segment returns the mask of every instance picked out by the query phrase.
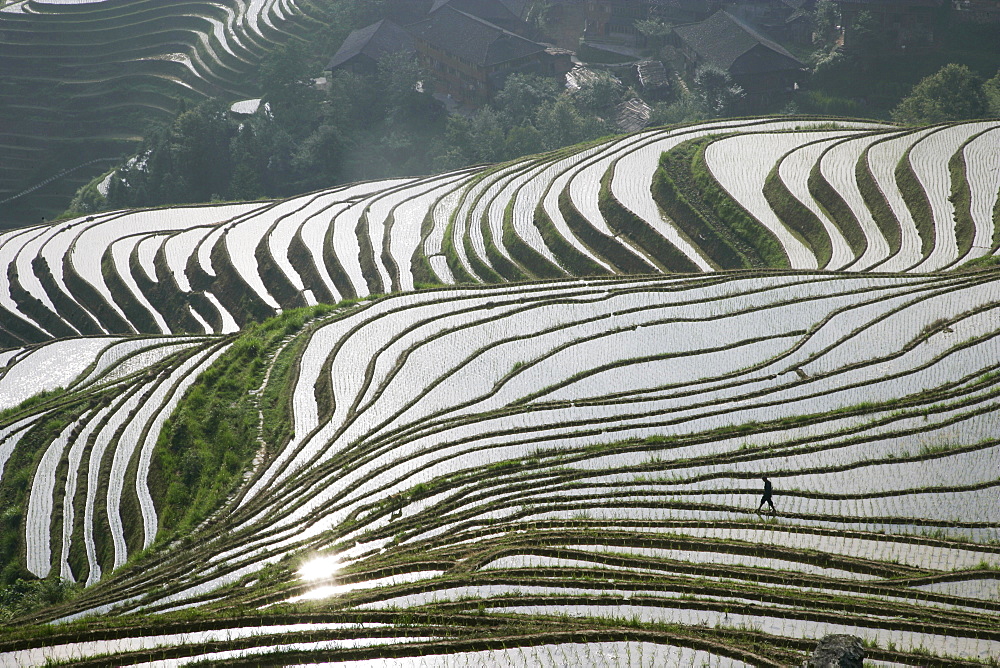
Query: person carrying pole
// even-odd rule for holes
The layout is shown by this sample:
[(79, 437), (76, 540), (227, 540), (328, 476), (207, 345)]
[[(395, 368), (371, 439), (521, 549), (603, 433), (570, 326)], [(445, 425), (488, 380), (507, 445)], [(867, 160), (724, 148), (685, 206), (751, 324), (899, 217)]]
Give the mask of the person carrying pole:
[(766, 502), (771, 508), (772, 514), (776, 514), (776, 510), (772, 500), (772, 484), (765, 475), (760, 478), (764, 483), (763, 495), (759, 506), (757, 510), (758, 514), (760, 512)]

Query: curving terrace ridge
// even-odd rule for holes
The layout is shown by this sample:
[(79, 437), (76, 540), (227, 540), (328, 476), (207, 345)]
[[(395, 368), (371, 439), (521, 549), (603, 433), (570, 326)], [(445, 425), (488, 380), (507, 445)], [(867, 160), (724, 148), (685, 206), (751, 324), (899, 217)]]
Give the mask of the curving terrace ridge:
[[(787, 665), (825, 632), (850, 632), (867, 640), (870, 658), (901, 664), (928, 660), (959, 665), (995, 656), (1000, 526), (993, 515), (1000, 450), (996, 417), (1000, 298), (995, 273), (928, 275), (737, 272), (716, 276), (570, 280), (481, 288), (450, 288), (390, 297), (314, 319), (280, 347), (298, 351), (291, 380), (291, 438), (269, 447), (239, 491), (213, 519), (139, 567), (107, 572), (123, 563), (119, 545), (148, 546), (151, 529), (121, 524), (122, 490), (143, 488), (143, 476), (118, 463), (148, 447), (133, 431), (171, 410), (185, 386), (227, 345), (213, 339), (189, 340), (180, 356), (162, 340), (120, 340), (89, 354), (102, 361), (83, 375), (120, 397), (56, 433), (34, 477), (35, 485), (64, 484), (55, 461), (79, 462), (74, 522), (109, 522), (111, 535), (66, 532), (52, 515), (52, 537), (71, 535), (69, 571), (37, 537), (28, 542), (32, 567), (42, 574), (45, 555), (75, 577), (105, 575), (77, 602), (40, 618), (91, 619), (70, 634), (0, 646), (2, 665), (93, 659), (110, 652), (119, 665), (148, 660), (147, 648), (161, 647), (164, 657), (239, 663), (259, 654), (287, 663), (431, 655), (444, 664), (470, 654), (491, 665), (518, 657), (548, 665), (580, 642), (596, 653), (603, 642), (646, 657), (676, 652), (725, 665)], [(114, 370), (119, 361), (161, 349), (159, 371), (129, 385)], [(97, 456), (110, 468), (106, 504), (83, 492)], [(762, 472), (775, 482), (777, 517), (755, 515)], [(79, 434), (88, 442), (74, 460), (67, 434)], [(51, 504), (31, 502), (41, 522)], [(195, 623), (180, 610), (202, 610)]]
[[(586, 275), (686, 272), (775, 267), (933, 272), (996, 253), (998, 187), (989, 168), (1000, 138), (995, 120), (907, 131), (846, 121), (831, 129), (829, 119), (748, 119), (653, 130), (491, 167), (470, 169), (425, 178), (376, 181), (315, 192), (282, 201), (113, 212), (0, 235), (0, 258), (8, 258), (0, 345), (21, 345), (74, 334), (226, 333), (286, 309), (432, 284), (512, 281)], [(751, 167), (743, 157), (758, 155)]]

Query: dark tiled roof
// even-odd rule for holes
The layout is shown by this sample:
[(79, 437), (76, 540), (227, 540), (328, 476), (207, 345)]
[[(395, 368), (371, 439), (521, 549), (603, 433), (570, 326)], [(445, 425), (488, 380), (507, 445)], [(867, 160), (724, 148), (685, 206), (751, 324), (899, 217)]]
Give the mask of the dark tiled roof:
[(696, 11), (703, 11), (707, 12), (709, 8), (709, 0), (652, 0), (650, 4), (662, 8), (669, 8), (682, 9)]
[(782, 46), (765, 37), (745, 23), (725, 11), (718, 11), (703, 22), (674, 27), (676, 33), (704, 62), (735, 73), (734, 66), (739, 59), (744, 59), (736, 69), (743, 73), (754, 71), (770, 71), (801, 68), (805, 66)]
[(385, 55), (402, 51), (414, 52), (413, 39), (408, 32), (393, 22), (387, 20), (383, 20), (351, 33), (331, 60), (327, 68), (332, 70), (359, 55), (365, 55), (376, 61)]
[(488, 21), (517, 21), (524, 18), (530, 0), (434, 0), (430, 11), (433, 12), (444, 6), (449, 6), (453, 8), (473, 15)]
[(415, 38), (422, 40), (440, 50), (479, 66), (490, 66), (514, 60), (544, 51), (546, 47), (509, 32), (495, 25), (446, 5), (431, 14), (430, 18), (407, 27)]
[(401, 26), (405, 26), (416, 22), (426, 18), (431, 8), (435, 4), (435, 0), (393, 0), (385, 4), (385, 17)]
[(938, 7), (944, 4), (944, 0), (836, 0), (838, 4), (849, 4), (867, 6), (889, 6), (898, 7), (903, 9), (910, 8)]

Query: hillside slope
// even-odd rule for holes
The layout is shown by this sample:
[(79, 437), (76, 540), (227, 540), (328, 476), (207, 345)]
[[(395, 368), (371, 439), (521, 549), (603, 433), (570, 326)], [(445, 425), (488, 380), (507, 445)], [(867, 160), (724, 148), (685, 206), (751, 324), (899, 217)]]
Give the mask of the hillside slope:
[[(654, 130), (512, 163), (431, 177), (356, 184), (282, 201), (107, 213), (0, 235), (0, 335), (0, 585), (1, 665), (283, 665), (338, 661), (348, 665), (799, 665), (818, 637), (832, 632), (859, 635), (877, 665), (982, 665), (1000, 656), (1000, 496), (1000, 269), (989, 267), (998, 241), (997, 122), (970, 123), (906, 130), (809, 119), (751, 119)], [(765, 474), (774, 484), (775, 513), (757, 514)], [(50, 592), (50, 606), (20, 604), (30, 591)], [(80, 585), (56, 596), (57, 577)]]

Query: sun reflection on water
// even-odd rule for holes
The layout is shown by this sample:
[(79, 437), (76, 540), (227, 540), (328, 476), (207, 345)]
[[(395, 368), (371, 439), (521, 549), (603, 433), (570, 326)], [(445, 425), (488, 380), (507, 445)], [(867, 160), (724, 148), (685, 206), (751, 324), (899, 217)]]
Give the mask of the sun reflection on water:
[(340, 555), (327, 555), (312, 559), (302, 564), (297, 571), (301, 579), (308, 581), (312, 581), (328, 579), (334, 576), (340, 569), (343, 565), (340, 560)]

